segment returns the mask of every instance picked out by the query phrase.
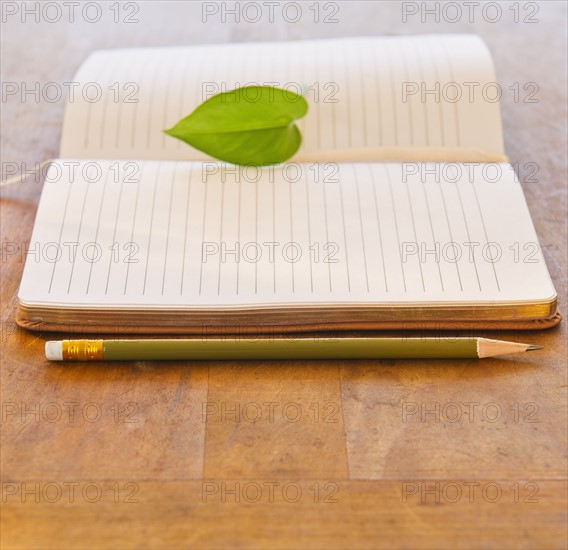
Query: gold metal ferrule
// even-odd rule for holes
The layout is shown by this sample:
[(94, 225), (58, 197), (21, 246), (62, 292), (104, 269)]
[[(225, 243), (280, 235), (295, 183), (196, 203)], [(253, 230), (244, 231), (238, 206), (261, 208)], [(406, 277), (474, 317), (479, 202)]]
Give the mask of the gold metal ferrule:
[(103, 359), (103, 340), (62, 340), (62, 359), (68, 361), (94, 361)]

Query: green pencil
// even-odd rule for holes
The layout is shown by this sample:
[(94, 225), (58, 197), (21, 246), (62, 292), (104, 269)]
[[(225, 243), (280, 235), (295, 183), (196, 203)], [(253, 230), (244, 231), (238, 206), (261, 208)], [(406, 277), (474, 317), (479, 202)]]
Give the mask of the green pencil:
[(47, 359), (57, 361), (193, 360), (343, 359), (474, 358), (483, 358), (543, 349), (539, 346), (481, 338), (458, 338), (452, 339), (428, 338), (341, 338), (319, 337), (321, 338), (275, 339), (210, 338), (206, 339), (155, 339), (133, 340), (67, 340), (46, 342), (45, 351)]

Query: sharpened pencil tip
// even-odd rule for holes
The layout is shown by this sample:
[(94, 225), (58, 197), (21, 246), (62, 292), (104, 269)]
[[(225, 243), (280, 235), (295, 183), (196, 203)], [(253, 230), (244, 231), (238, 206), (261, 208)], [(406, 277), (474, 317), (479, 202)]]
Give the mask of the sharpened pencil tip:
[(544, 349), (544, 346), (536, 345), (529, 345), (526, 349), (526, 351), (530, 351)]

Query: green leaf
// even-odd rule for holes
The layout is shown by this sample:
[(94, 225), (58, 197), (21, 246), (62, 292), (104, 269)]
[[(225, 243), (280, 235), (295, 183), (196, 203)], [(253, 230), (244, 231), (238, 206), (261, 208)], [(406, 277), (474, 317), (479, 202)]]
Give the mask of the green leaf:
[(301, 143), (301, 134), (294, 121), (306, 115), (309, 106), (302, 96), (287, 90), (266, 86), (249, 86), (218, 94), (210, 98), (199, 106), (188, 116), (180, 121), (171, 129), (165, 130), (166, 134), (181, 140), (215, 158), (235, 164), (257, 166), (281, 163), (290, 158), (298, 149)]

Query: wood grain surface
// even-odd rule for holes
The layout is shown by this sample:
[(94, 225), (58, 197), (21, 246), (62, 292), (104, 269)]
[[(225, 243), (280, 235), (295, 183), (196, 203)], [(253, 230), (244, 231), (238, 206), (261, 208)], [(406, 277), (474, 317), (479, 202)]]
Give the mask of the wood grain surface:
[[(56, 366), (45, 361), (42, 349), (47, 335), (21, 331), (14, 323), (16, 296), (42, 184), (31, 175), (24, 183), (2, 188), (0, 207), (2, 243), (1, 282), (2, 363), (1, 368), (1, 548), (7, 548), (566, 548), (567, 398), (566, 323), (546, 332), (501, 332), (490, 336), (545, 345), (545, 350), (510, 359), (442, 361), (179, 362)], [(566, 311), (567, 52), (566, 2), (501, 2), (501, 18), (477, 8), (471, 22), (467, 11), (454, 23), (418, 13), (403, 20), (404, 2), (365, 2), (338, 3), (337, 23), (323, 23), (333, 1), (314, 23), (314, 2), (302, 2), (302, 16), (297, 23), (286, 22), (277, 7), (271, 24), (266, 14), (257, 24), (220, 13), (204, 22), (199, 2), (132, 2), (113, 13), (110, 2), (95, 2), (103, 12), (99, 23), (85, 22), (79, 9), (72, 24), (64, 14), (55, 22), (5, 14), (2, 24), (1, 74), (3, 83), (32, 86), (72, 81), (74, 72), (90, 52), (102, 48), (435, 32), (471, 32), (483, 35), (492, 52), (503, 93), (501, 102), (507, 153), (518, 166), (526, 197), (559, 298), (561, 311)], [(15, 94), (1, 99), (2, 176), (57, 156), (65, 102)], [(527, 82), (538, 84), (537, 103), (525, 103)], [(113, 23), (116, 12), (123, 20), (136, 6), (138, 23)], [(521, 101), (514, 99), (517, 82)]]

